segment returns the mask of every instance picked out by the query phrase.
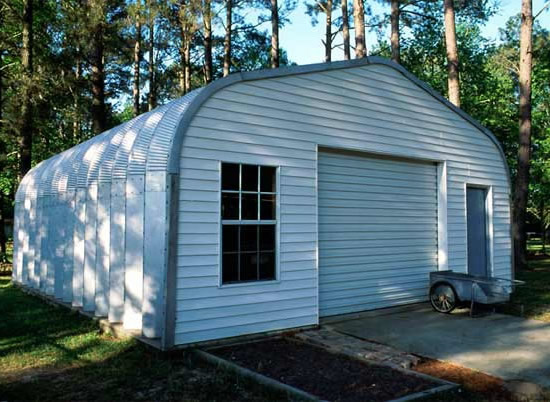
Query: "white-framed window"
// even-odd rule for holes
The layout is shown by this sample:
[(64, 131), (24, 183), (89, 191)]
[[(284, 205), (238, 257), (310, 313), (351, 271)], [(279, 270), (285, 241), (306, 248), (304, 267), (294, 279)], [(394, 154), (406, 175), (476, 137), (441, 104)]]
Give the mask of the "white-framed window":
[(276, 280), (276, 255), (277, 195), (277, 167), (245, 164), (228, 163), (222, 162), (221, 167), (221, 188), (222, 256), (221, 260), (222, 284), (272, 280)]

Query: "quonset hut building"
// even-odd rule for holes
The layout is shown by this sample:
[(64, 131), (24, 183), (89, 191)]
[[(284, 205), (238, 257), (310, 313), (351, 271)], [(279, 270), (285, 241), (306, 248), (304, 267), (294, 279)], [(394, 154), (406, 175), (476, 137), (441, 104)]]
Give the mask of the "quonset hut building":
[(508, 167), (496, 137), (398, 65), (375, 56), (359, 60), (233, 74), (108, 131), (38, 164), (24, 177), (16, 195), (13, 281), (141, 333), (165, 348), (242, 335), (313, 325), (322, 317), (418, 302), (427, 300), (429, 271), (443, 270), (512, 277)]

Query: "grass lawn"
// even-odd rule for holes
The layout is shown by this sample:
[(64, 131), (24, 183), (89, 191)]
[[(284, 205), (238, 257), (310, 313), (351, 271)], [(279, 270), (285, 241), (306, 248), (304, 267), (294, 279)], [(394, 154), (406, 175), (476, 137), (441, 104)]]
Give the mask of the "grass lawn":
[(182, 351), (164, 354), (149, 348), (132, 339), (117, 339), (99, 333), (97, 323), (67, 309), (50, 305), (35, 297), (26, 294), (10, 284), (10, 277), (0, 277), (0, 371), (0, 401), (27, 400), (194, 400), (198, 401), (229, 400), (267, 400), (275, 398), (253, 384), (242, 383), (230, 375), (207, 366), (193, 367), (184, 361)]
[[(525, 317), (550, 322), (550, 256), (544, 256), (539, 254), (529, 261), (529, 266), (530, 270), (518, 272), (516, 278), (527, 283), (522, 286), (518, 286), (512, 297), (511, 302), (503, 308), (504, 312), (516, 315), (521, 315)], [(539, 253), (542, 247), (539, 239), (534, 239), (529, 241), (528, 247), (531, 254)], [(550, 252), (550, 245), (547, 245), (547, 252)]]

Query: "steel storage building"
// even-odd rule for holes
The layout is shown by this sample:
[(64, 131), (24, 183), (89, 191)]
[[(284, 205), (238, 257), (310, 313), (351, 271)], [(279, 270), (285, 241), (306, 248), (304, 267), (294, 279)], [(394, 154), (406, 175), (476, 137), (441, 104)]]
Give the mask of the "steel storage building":
[(144, 337), (157, 339), (162, 348), (242, 335), (318, 324), (318, 318), (427, 300), (429, 271), (446, 269), (511, 278), (512, 268), (508, 167), (496, 137), (398, 65), (381, 58), (371, 57), (357, 60), (234, 74), (142, 115), (38, 164), (24, 178), (16, 195), (13, 281), (142, 333)]

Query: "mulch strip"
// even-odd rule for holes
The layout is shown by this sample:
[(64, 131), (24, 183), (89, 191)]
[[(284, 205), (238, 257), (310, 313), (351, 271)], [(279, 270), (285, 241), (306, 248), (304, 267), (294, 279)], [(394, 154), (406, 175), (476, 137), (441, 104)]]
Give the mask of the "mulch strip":
[(425, 359), (413, 368), (416, 371), (436, 377), (462, 385), (466, 389), (483, 395), (487, 400), (496, 401), (509, 401), (514, 399), (511, 393), (505, 387), (504, 380), (486, 374), (457, 365), (441, 361)]
[(439, 384), (383, 366), (367, 364), (349, 357), (332, 353), (322, 348), (292, 340), (283, 338), (230, 346), (208, 351), (234, 363), (286, 384), (297, 388), (323, 399), (333, 401), (386, 401), (435, 387)]

